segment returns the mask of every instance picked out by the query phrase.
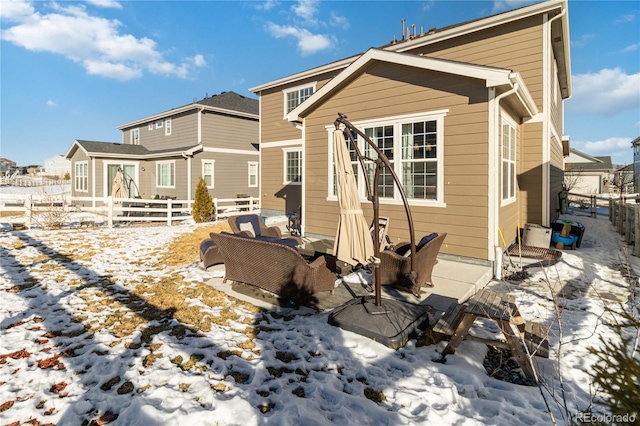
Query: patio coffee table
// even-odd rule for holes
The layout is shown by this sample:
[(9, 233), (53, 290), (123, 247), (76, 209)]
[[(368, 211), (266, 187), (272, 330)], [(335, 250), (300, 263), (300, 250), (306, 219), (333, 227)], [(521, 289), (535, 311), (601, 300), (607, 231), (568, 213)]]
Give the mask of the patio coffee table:
[(309, 261), (312, 261), (316, 259), (321, 256), (325, 257), (327, 263), (327, 267), (333, 272), (341, 276), (347, 275), (353, 271), (353, 267), (349, 264), (336, 258), (335, 256), (331, 254), (318, 251), (312, 248), (306, 248), (302, 246), (298, 246), (297, 250), (303, 257)]

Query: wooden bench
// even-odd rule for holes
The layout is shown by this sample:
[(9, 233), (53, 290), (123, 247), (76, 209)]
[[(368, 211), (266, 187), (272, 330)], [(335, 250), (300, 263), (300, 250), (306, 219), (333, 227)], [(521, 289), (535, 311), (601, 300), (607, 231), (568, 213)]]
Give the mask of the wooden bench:
[[(531, 355), (546, 357), (549, 355), (547, 338), (548, 330), (545, 325), (533, 322), (525, 322), (519, 312), (513, 295), (500, 294), (487, 290), (483, 290), (470, 299), (466, 304), (456, 304), (447, 310), (434, 326), (433, 331), (452, 337), (442, 353), (443, 359), (446, 355), (454, 353), (461, 342), (465, 339), (477, 341), (497, 347), (511, 350), (526, 376), (537, 381), (537, 375), (531, 359)], [(491, 319), (495, 321), (503, 333), (505, 340), (496, 340), (477, 337), (469, 333), (471, 327), (478, 317)]]

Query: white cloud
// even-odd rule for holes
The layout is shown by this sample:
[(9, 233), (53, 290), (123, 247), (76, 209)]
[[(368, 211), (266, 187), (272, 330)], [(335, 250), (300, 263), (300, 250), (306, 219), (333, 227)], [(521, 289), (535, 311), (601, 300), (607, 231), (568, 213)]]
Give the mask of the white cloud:
[(346, 17), (339, 15), (332, 11), (331, 14), (331, 18), (330, 25), (341, 28), (342, 29), (347, 29), (350, 27), (350, 23), (348, 19)]
[(29, 2), (21, 0), (2, 0), (2, 6), (0, 9), (0, 18), (4, 20), (19, 20), (31, 15), (34, 13), (34, 9)]
[(592, 34), (583, 34), (578, 37), (572, 38), (570, 42), (571, 46), (574, 47), (581, 47), (587, 45), (592, 38), (596, 37)]
[[(42, 14), (31, 9), (29, 14), (20, 14), (12, 12), (18, 23), (2, 31), (1, 38), (32, 51), (43, 51), (61, 55), (83, 65), (89, 74), (121, 80), (128, 80), (139, 77), (146, 71), (169, 77), (187, 78), (193, 67), (203, 66), (205, 62), (202, 55), (187, 59), (181, 64), (175, 64), (164, 59), (155, 41), (146, 37), (138, 38), (130, 34), (123, 34), (119, 31), (123, 24), (117, 20), (110, 20), (97, 16), (88, 15), (83, 5), (62, 6), (53, 3), (54, 13)], [(29, 9), (14, 7), (13, 11)]]
[(498, 12), (513, 9), (519, 8), (536, 2), (538, 0), (494, 0), (493, 12)]
[(316, 16), (318, 12), (318, 8), (319, 0), (299, 0), (296, 4), (291, 7), (294, 13), (308, 23), (313, 24), (317, 24)]
[(255, 9), (260, 10), (268, 11), (272, 9), (279, 4), (279, 2), (274, 0), (266, 0), (268, 1), (260, 2), (252, 2), (253, 5)]
[(628, 75), (618, 67), (614, 69), (603, 69), (596, 73), (574, 75), (572, 79), (573, 87), (573, 96), (567, 103), (567, 109), (572, 112), (583, 113), (592, 113), (610, 116), (626, 111), (640, 109), (640, 73)]
[(320, 34), (314, 34), (306, 29), (292, 26), (282, 26), (269, 22), (267, 25), (267, 31), (277, 38), (281, 38), (289, 36), (296, 38), (298, 41), (298, 47), (303, 55), (311, 54), (331, 47), (333, 42), (332, 38), (328, 36)]
[(113, 0), (84, 0), (91, 4), (97, 7), (106, 8), (111, 8), (122, 9), (122, 5), (117, 1)]
[(590, 153), (606, 153), (616, 151), (623, 149), (630, 150), (632, 138), (624, 138), (612, 137), (607, 139), (599, 141), (594, 141), (580, 142), (580, 145), (583, 146), (586, 151)]
[(628, 14), (623, 15), (614, 22), (616, 23), (629, 23), (634, 21), (635, 19), (635, 15), (632, 13)]
[(56, 107), (57, 105), (58, 104), (54, 101), (50, 100), (49, 99), (46, 103), (47, 106), (52, 107)]
[(633, 44), (628, 46), (623, 49), (623, 52), (634, 52), (638, 50), (640, 46), (640, 44)]

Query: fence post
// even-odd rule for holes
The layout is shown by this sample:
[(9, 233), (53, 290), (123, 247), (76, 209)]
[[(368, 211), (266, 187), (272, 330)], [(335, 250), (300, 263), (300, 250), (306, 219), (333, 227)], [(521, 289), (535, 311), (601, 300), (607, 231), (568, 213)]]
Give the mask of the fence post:
[(217, 198), (213, 198), (213, 211), (214, 221), (217, 221), (218, 219), (218, 202)]
[(632, 211), (631, 206), (625, 204), (625, 215), (626, 219), (625, 236), (625, 240), (629, 245), (631, 242), (631, 238), (632, 216)]
[(622, 232), (623, 214), (623, 210), (622, 206), (623, 206), (622, 202), (623, 202), (622, 198), (619, 199), (618, 208), (618, 212), (617, 229), (619, 234), (623, 233)]
[(107, 198), (107, 225), (109, 228), (113, 227), (113, 218), (114, 212), (113, 210), (114, 208), (113, 198), (110, 194)]
[(31, 229), (32, 225), (32, 217), (33, 213), (32, 209), (33, 209), (32, 195), (30, 193), (25, 200), (25, 213), (26, 217), (25, 224), (27, 228), (27, 229)]
[(167, 201), (167, 216), (168, 214), (167, 220), (167, 224), (168, 226), (172, 226), (172, 201), (173, 200), (169, 199)]
[(613, 198), (609, 198), (609, 219), (612, 224), (615, 225), (615, 223), (614, 216), (615, 218), (614, 211), (614, 205)]

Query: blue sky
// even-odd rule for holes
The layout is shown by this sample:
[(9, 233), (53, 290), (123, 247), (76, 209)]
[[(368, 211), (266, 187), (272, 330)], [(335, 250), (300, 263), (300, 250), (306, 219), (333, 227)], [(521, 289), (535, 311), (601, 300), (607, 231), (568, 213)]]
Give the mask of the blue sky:
[[(21, 165), (40, 164), (52, 156), (65, 153), (75, 139), (121, 142), (119, 125), (174, 108), (223, 91), (233, 91), (250, 97), (249, 88), (319, 65), (338, 60), (401, 38), (402, 19), (420, 29), (441, 28), (536, 2), (526, 1), (313, 1), (133, 1), (93, 0), (82, 2), (1, 0), (0, 65), (0, 155)], [(566, 104), (565, 133), (571, 137), (571, 146), (592, 155), (611, 155), (615, 164), (632, 163), (631, 141), (640, 135), (640, 1), (595, 1), (569, 0), (573, 96)]]

